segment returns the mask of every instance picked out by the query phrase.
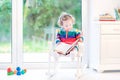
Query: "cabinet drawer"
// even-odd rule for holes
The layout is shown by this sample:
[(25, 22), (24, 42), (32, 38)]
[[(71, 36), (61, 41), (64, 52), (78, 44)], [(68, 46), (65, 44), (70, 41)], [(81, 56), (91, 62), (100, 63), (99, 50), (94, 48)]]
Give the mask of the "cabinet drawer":
[(101, 25), (101, 34), (120, 34), (120, 25)]

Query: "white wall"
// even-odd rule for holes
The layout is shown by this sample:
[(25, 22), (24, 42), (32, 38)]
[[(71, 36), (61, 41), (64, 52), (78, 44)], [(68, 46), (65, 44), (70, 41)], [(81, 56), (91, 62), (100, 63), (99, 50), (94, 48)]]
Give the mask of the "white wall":
[(93, 46), (97, 43), (93, 44), (90, 43), (92, 43), (96, 41), (97, 40), (92, 39), (93, 36), (90, 34), (95, 34), (94, 31), (95, 33), (94, 29), (95, 30), (93, 26), (94, 26), (93, 22), (99, 19), (99, 15), (106, 13), (108, 13), (112, 15), (114, 17), (115, 17), (114, 12), (114, 8), (118, 8), (119, 7), (120, 9), (120, 0), (87, 0), (88, 4), (87, 2), (88, 6), (87, 12), (88, 16), (87, 14), (88, 19), (87, 17), (88, 21), (87, 30), (86, 28), (87, 32), (87, 45), (88, 43), (87, 47), (88, 45), (87, 49), (88, 61), (88, 63), (92, 62), (90, 60), (91, 55), (90, 54), (94, 53), (92, 52), (93, 50), (92, 46)]
[(98, 18), (100, 14), (109, 13), (113, 16), (114, 16), (114, 8), (118, 8), (119, 7), (120, 9), (120, 0), (90, 0), (90, 9), (89, 10), (91, 14), (93, 20), (99, 19)]

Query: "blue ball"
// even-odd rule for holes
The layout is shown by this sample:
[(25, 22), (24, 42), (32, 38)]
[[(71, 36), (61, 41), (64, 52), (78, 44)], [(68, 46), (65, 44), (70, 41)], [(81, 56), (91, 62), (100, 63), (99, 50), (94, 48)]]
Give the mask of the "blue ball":
[(19, 77), (21, 74), (21, 72), (18, 71), (17, 74)]
[(19, 67), (17, 67), (16, 70), (19, 71), (22, 69)]

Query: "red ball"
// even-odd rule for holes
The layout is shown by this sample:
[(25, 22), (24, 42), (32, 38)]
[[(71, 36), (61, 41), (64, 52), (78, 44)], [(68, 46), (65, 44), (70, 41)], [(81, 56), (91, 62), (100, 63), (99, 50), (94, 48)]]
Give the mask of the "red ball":
[(7, 72), (12, 72), (12, 69), (9, 67), (7, 70)]

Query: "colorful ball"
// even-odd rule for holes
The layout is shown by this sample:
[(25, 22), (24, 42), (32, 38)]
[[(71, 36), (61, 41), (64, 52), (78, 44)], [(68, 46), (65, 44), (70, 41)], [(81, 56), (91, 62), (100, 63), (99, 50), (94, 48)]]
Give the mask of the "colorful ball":
[(12, 70), (9, 66), (9, 68), (7, 68), (7, 72), (12, 72)]
[(14, 74), (18, 73), (16, 72), (18, 71), (14, 70)]
[(19, 67), (17, 67), (16, 70), (19, 71), (22, 69)]
[(23, 71), (22, 69), (21, 74), (24, 75), (25, 73), (24, 69)]
[(24, 68), (25, 74), (27, 72), (26, 68), (25, 70)]
[(18, 71), (17, 74), (19, 77), (21, 74), (21, 72)]

